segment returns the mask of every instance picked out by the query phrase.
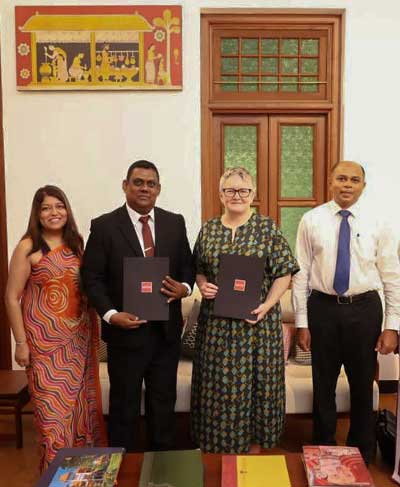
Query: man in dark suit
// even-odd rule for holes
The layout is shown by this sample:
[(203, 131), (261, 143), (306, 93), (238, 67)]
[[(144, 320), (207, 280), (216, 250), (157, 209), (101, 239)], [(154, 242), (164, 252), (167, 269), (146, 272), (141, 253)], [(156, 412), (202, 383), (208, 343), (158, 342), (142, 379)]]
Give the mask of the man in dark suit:
[[(158, 170), (153, 163), (141, 160), (131, 164), (123, 184), (127, 204), (92, 221), (91, 231), (83, 257), (82, 276), (84, 287), (91, 303), (102, 318), (102, 336), (108, 347), (108, 370), (110, 382), (110, 400), (108, 429), (110, 446), (123, 446), (129, 451), (134, 451), (135, 431), (140, 410), (141, 393), (143, 380), (145, 384), (145, 406), (150, 448), (156, 450), (173, 449), (175, 426), (174, 409), (176, 398), (176, 379), (180, 348), (180, 338), (182, 326), (181, 299), (190, 293), (194, 280), (194, 269), (183, 217), (154, 206), (161, 189)], [(147, 322), (134, 315), (123, 311), (123, 257), (153, 256), (169, 257), (170, 275), (164, 279), (162, 291), (169, 303), (169, 322)]]

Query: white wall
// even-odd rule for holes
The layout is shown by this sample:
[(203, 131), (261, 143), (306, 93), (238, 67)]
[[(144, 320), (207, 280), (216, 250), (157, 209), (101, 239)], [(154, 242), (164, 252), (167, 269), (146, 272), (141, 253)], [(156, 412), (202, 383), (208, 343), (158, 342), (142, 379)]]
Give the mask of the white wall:
[[(127, 92), (51, 92), (33, 93), (16, 91), (15, 74), (14, 0), (0, 0), (1, 61), (2, 66), (5, 155), (9, 250), (11, 252), (25, 228), (32, 196), (37, 187), (47, 183), (59, 184), (69, 196), (81, 231), (87, 236), (91, 218), (122, 204), (121, 182), (130, 163), (139, 157), (154, 160), (160, 169), (163, 188), (158, 204), (174, 211), (182, 212), (186, 219), (190, 238), (192, 243), (200, 225), (201, 206), (200, 183), (200, 9), (204, 7), (290, 7), (347, 8), (346, 25), (344, 82), (344, 158), (362, 161), (366, 168), (368, 185), (365, 197), (372, 211), (383, 209), (400, 235), (400, 218), (397, 213), (400, 169), (398, 150), (400, 99), (398, 94), (400, 74), (400, 2), (396, 0), (283, 1), (183, 0), (183, 42), (184, 88), (182, 92), (167, 93)], [(58, 2), (22, 0), (20, 5), (51, 4), (82, 4), (86, 2), (62, 1)], [(166, 4), (175, 2), (147, 0), (144, 4)], [(108, 4), (129, 4), (136, 3), (119, 0)], [(97, 0), (96, 4), (108, 3)]]
[[(34, 190), (42, 184), (52, 182), (61, 185), (70, 197), (81, 229), (87, 235), (90, 218), (114, 207), (123, 201), (120, 185), (129, 164), (137, 158), (147, 158), (156, 162), (160, 168), (163, 188), (159, 203), (169, 209), (183, 212), (186, 218), (190, 237), (194, 239), (200, 223), (200, 41), (199, 30), (200, 8), (205, 7), (326, 7), (347, 8), (344, 83), (344, 158), (360, 160), (365, 164), (368, 175), (367, 201), (374, 205), (384, 206), (397, 221), (396, 206), (400, 170), (398, 154), (398, 114), (400, 110), (400, 98), (398, 94), (400, 38), (400, 4), (399, 0), (305, 1), (285, 1), (183, 0), (183, 25), (184, 87), (182, 92), (48, 92), (36, 93), (15, 91), (14, 0), (1, 0), (0, 17), (4, 118), (6, 181), (10, 252), (26, 226), (28, 210)], [(41, 0), (41, 4), (75, 4), (84, 2), (48, 2)], [(136, 3), (160, 4), (169, 2), (149, 1)], [(24, 0), (23, 5), (34, 4), (39, 2)], [(121, 0), (113, 3), (132, 3)]]

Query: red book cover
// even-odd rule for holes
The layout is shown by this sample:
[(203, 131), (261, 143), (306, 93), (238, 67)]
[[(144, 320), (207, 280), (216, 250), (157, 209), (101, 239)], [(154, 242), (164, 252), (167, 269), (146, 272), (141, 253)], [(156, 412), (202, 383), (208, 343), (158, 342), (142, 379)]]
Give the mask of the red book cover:
[(237, 482), (237, 455), (222, 455), (222, 479), (221, 483), (222, 487), (238, 487)]
[(310, 487), (326, 486), (338, 486), (345, 487), (356, 486), (375, 487), (372, 478), (357, 447), (328, 446), (303, 446), (303, 450), (304, 462), (307, 475), (308, 481)]

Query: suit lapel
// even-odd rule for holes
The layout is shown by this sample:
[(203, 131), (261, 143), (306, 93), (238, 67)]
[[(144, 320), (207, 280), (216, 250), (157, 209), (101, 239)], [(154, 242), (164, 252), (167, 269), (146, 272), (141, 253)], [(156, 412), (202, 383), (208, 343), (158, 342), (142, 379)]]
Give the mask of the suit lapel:
[(136, 256), (144, 256), (134, 227), (128, 213), (125, 205), (120, 208), (118, 215), (118, 225), (120, 230), (124, 237), (129, 243)]
[(165, 244), (168, 242), (168, 238), (167, 234), (168, 230), (165, 225), (159, 208), (155, 207), (154, 209), (155, 229), (155, 256), (168, 256), (168, 250)]

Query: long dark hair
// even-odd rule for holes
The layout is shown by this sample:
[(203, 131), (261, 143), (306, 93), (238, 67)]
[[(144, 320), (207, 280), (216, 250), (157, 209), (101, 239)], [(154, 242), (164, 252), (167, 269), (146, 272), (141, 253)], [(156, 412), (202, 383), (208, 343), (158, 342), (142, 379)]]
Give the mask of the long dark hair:
[(32, 249), (30, 254), (48, 247), (42, 235), (43, 230), (40, 221), (41, 204), (46, 196), (55, 197), (63, 203), (67, 212), (67, 221), (63, 231), (63, 239), (65, 244), (72, 250), (74, 254), (80, 257), (83, 252), (83, 239), (79, 232), (68, 200), (64, 192), (58, 187), (51, 185), (47, 185), (37, 190), (33, 198), (28, 227), (22, 239), (29, 238), (32, 240)]

